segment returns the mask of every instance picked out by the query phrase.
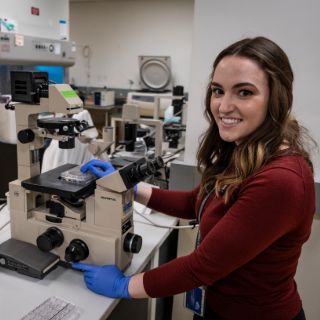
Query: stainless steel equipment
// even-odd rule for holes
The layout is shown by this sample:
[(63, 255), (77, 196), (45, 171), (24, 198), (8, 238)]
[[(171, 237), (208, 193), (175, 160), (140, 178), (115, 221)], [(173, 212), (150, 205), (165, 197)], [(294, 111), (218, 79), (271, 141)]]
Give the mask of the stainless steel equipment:
[(171, 61), (171, 56), (139, 56), (139, 64), (140, 84), (142, 89), (147, 89), (152, 91), (161, 92), (173, 90), (172, 89)]
[(0, 32), (0, 64), (25, 65), (48, 65), (71, 66), (75, 63), (75, 43), (70, 41), (53, 39), (43, 38), (14, 33), (10, 33)]

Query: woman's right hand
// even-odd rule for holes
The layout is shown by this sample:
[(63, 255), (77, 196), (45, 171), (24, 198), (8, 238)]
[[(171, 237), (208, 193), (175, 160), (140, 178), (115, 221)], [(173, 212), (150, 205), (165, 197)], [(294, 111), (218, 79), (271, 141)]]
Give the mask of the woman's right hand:
[(82, 165), (80, 169), (82, 173), (86, 173), (88, 171), (92, 172), (97, 178), (100, 178), (105, 176), (108, 175), (116, 170), (110, 162), (108, 162), (96, 159), (93, 159)]

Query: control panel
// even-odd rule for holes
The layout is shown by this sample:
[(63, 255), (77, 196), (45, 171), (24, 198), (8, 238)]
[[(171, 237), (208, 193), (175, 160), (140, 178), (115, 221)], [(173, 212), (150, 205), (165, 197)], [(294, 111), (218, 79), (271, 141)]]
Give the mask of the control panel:
[(75, 62), (75, 46), (74, 42), (62, 40), (49, 39), (30, 36), (13, 33), (8, 33), (0, 32), (0, 64), (14, 64), (33, 65), (38, 64), (49, 65), (72, 66)]

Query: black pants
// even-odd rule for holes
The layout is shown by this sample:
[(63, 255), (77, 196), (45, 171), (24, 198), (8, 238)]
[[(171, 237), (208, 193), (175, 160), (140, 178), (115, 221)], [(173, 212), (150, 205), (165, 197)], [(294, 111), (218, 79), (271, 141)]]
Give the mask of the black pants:
[[(222, 318), (218, 315), (212, 311), (208, 309), (206, 309), (206, 312), (205, 317), (197, 316), (199, 315), (194, 315), (193, 320), (223, 320), (223, 318)], [(291, 320), (306, 320), (305, 314), (303, 309), (299, 310), (301, 311)], [(272, 320), (271, 318), (270, 320)]]

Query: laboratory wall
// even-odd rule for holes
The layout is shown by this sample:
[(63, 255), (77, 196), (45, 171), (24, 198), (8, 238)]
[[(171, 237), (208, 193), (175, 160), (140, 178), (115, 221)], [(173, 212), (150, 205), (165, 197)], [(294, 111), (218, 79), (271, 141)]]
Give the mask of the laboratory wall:
[[(185, 160), (189, 162), (195, 162), (196, 151), (199, 137), (206, 127), (206, 123), (203, 116), (205, 92), (214, 58), (225, 47), (233, 42), (243, 38), (261, 35), (270, 38), (279, 44), (286, 52), (291, 62), (295, 77), (293, 110), (299, 121), (309, 129), (320, 145), (319, 104), (320, 106), (319, 88), (320, 80), (319, 76), (320, 66), (320, 2), (316, 0), (309, 0), (307, 4), (297, 0), (274, 0), (266, 1), (244, 0), (240, 2), (236, 0), (221, 1), (213, 0), (195, 0), (194, 32), (189, 97), (188, 125)], [(315, 163), (317, 180), (320, 180), (320, 167), (319, 154)]]
[[(21, 34), (60, 40), (69, 38), (69, 0), (9, 0), (0, 0), (0, 19), (4, 19), (15, 26), (16, 32)], [(1, 24), (0, 31), (5, 31), (5, 25)]]
[(76, 42), (76, 65), (70, 69), (70, 82), (78, 86), (103, 87), (134, 89), (139, 89), (139, 74), (138, 55), (171, 56), (171, 66), (174, 85), (182, 85), (188, 90), (190, 74), (193, 21), (193, 12), (194, 0), (165, 0), (161, 1), (139, 0), (124, 0), (118, 1), (114, 0), (102, 1), (79, 2), (75, 1), (70, 3), (70, 38)]
[[(199, 137), (208, 125), (203, 116), (205, 92), (214, 58), (222, 49), (233, 42), (246, 37), (251, 37), (260, 35), (268, 37), (278, 43), (286, 52), (292, 64), (295, 76), (294, 89), (294, 113), (300, 122), (308, 128), (320, 146), (320, 97), (319, 93), (320, 81), (319, 73), (320, 69), (320, 2), (316, 0), (310, 0), (306, 3), (298, 0), (271, 0), (267, 1), (245, 0), (240, 1), (236, 0), (221, 1), (213, 0), (195, 0), (194, 25), (190, 83), (185, 162), (195, 164)], [(320, 220), (314, 220), (311, 237), (303, 248), (296, 279), (308, 320), (320, 320), (320, 306), (319, 302), (320, 286), (320, 278), (319, 274), (320, 266)], [(319, 181), (320, 173), (320, 160), (319, 153), (314, 153), (314, 163), (316, 170), (316, 180)], [(176, 320), (193, 318), (181, 308), (175, 311)], [(183, 302), (175, 300), (175, 308)]]

